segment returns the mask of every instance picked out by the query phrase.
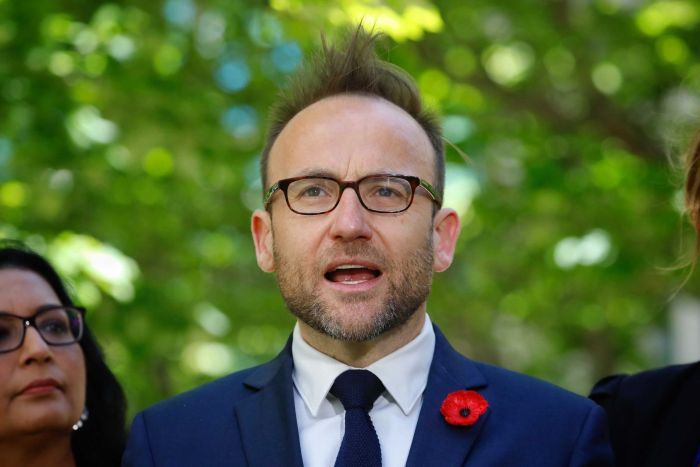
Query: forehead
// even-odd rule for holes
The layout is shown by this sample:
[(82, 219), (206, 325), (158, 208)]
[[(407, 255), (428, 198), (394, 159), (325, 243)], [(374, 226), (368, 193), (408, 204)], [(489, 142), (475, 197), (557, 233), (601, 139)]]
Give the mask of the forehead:
[(0, 311), (16, 313), (22, 313), (33, 312), (40, 306), (46, 304), (59, 304), (60, 302), (57, 296), (49, 284), (39, 275), (31, 271), (12, 268), (14, 269), (0, 269)]
[(345, 94), (323, 99), (302, 110), (285, 126), (272, 147), (268, 167), (268, 175), (271, 181), (297, 176), (322, 172), (346, 179), (354, 179), (372, 173), (398, 173), (406, 175), (416, 175), (432, 181), (434, 172), (434, 152), (427, 135), (419, 123), (401, 108), (379, 97)]

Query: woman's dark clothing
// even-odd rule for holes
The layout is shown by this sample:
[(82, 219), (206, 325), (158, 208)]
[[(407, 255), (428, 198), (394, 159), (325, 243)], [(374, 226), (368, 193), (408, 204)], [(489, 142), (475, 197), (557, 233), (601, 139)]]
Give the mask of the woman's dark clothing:
[(613, 448), (618, 466), (690, 467), (698, 466), (700, 442), (700, 361), (692, 364), (671, 366), (630, 375), (615, 375), (604, 378), (595, 385), (589, 397), (602, 406), (607, 413)]

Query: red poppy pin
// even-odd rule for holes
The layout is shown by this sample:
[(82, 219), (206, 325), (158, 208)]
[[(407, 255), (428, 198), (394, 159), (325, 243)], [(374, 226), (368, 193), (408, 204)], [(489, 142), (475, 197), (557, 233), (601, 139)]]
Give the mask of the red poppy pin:
[(444, 417), (446, 422), (452, 425), (470, 426), (476, 423), (483, 413), (485, 413), (489, 405), (487, 400), (477, 392), (472, 390), (460, 390), (451, 393), (446, 397), (441, 406), (440, 411)]

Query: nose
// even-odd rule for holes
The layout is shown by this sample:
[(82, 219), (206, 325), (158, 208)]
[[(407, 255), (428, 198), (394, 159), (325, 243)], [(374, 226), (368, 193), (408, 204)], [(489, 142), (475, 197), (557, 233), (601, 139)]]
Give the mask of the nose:
[(38, 331), (33, 327), (29, 326), (26, 330), (26, 332), (22, 346), (20, 348), (20, 356), (22, 364), (40, 363), (48, 361), (51, 359), (51, 351), (49, 346), (40, 335)]
[(338, 204), (334, 210), (330, 213), (333, 217), (330, 233), (333, 238), (338, 240), (349, 241), (360, 239), (370, 239), (372, 235), (372, 229), (367, 221), (367, 217), (370, 213), (362, 205), (356, 192), (350, 188), (346, 188), (342, 194)]

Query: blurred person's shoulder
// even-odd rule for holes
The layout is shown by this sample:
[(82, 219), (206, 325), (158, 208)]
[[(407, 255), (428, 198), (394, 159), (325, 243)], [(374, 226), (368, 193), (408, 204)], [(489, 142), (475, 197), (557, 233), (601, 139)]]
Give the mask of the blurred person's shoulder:
[(592, 389), (590, 398), (601, 406), (607, 414), (610, 435), (617, 462), (619, 466), (662, 465), (689, 465), (700, 450), (700, 404), (697, 397), (700, 392), (700, 362), (679, 365), (673, 365), (628, 375), (618, 374), (603, 378)]
[(685, 384), (691, 384), (700, 374), (700, 361), (694, 363), (674, 365), (649, 370), (634, 374), (617, 374), (605, 377), (596, 383), (591, 392), (590, 398), (606, 408), (611, 404), (623, 405), (634, 404), (643, 402), (647, 406), (653, 402), (660, 403), (669, 399)]

